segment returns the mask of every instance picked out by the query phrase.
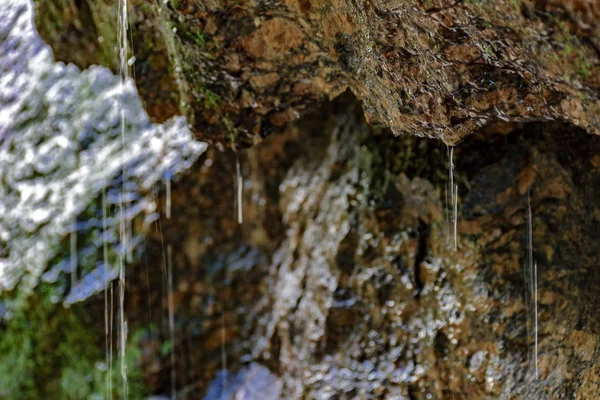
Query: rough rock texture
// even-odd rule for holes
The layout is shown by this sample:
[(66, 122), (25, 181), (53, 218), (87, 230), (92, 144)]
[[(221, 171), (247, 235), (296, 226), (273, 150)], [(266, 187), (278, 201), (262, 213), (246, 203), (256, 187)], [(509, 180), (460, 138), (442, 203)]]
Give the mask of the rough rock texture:
[[(593, 133), (600, 133), (600, 38), (600, 9), (594, 0), (502, 0), (498, 1), (384, 0), (283, 0), (263, 1), (229, 0), (157, 0), (152, 3), (133, 1), (132, 14), (138, 86), (151, 114), (160, 119), (180, 110), (193, 123), (198, 138), (233, 145), (253, 143), (310, 110), (327, 98), (334, 98), (348, 88), (362, 101), (367, 120), (389, 126), (395, 134), (407, 133), (442, 138), (447, 144), (454, 144), (479, 128), (493, 121), (568, 121)], [(84, 64), (110, 59), (115, 28), (114, 9), (100, 1), (83, 0), (63, 6), (62, 13), (55, 11), (54, 27), (43, 29), (61, 59)], [(95, 24), (104, 44), (92, 44), (91, 30), (81, 27)], [(38, 0), (41, 9), (58, 8), (54, 2)], [(72, 37), (80, 37), (80, 51), (73, 51)], [(38, 16), (44, 27), (51, 13)], [(85, 30), (85, 35), (68, 35), (68, 31)]]
[[(254, 393), (256, 382), (243, 378), (254, 369), (265, 393), (275, 391), (285, 399), (376, 398), (398, 399), (595, 398), (600, 391), (598, 296), (600, 285), (597, 271), (600, 212), (596, 203), (600, 182), (600, 140), (569, 124), (505, 124), (488, 127), (455, 149), (456, 179), (459, 186), (458, 251), (449, 245), (445, 187), (447, 178), (446, 147), (439, 141), (411, 137), (395, 138), (387, 131), (367, 126), (358, 102), (346, 96), (303, 123), (287, 127), (285, 134), (274, 136), (242, 154), (244, 223), (240, 227), (235, 220), (235, 154), (213, 152), (173, 188), (173, 218), (160, 220), (160, 228), (148, 235), (149, 283), (142, 272), (130, 280), (130, 311), (141, 321), (148, 320), (148, 295), (152, 302), (152, 314), (159, 327), (155, 337), (168, 338), (162, 256), (166, 245), (174, 246), (177, 380), (182, 398), (197, 398), (203, 393), (216, 398)], [(530, 285), (526, 272), (528, 192), (532, 202), (533, 254), (538, 270), (538, 380), (535, 375), (533, 302), (527, 292)], [(153, 363), (149, 351), (144, 366), (156, 393), (169, 391), (171, 365), (167, 356)]]
[[(243, 178), (244, 224), (235, 222), (235, 154), (211, 149), (173, 189), (173, 218), (161, 218), (147, 234), (146, 256), (131, 270), (127, 291), (131, 330), (153, 320), (157, 329), (148, 338), (142, 364), (154, 393), (169, 393), (174, 368), (179, 398), (250, 398), (260, 384), (259, 398), (328, 398), (448, 399), (452, 398), (595, 399), (600, 391), (598, 296), (600, 153), (599, 131), (598, 5), (591, 1), (316, 1), (197, 1), (175, 0), (146, 7), (134, 1), (134, 32), (140, 32), (134, 67), (138, 87), (153, 118), (160, 120), (181, 110), (190, 120), (198, 137), (226, 145), (257, 144), (240, 155)], [(441, 141), (393, 136), (390, 132), (432, 135), (450, 144), (464, 140), (454, 151), (459, 197), (458, 251), (450, 249), (447, 202), (447, 149)], [(532, 208), (533, 254), (538, 270), (538, 378), (534, 366), (534, 308), (526, 266), (528, 197)], [(176, 340), (172, 349), (158, 350), (169, 339), (165, 270), (167, 247), (172, 245), (175, 285)], [(62, 59), (90, 63), (112, 57), (109, 33), (90, 53), (94, 61), (72, 59), (62, 40), (54, 41), (51, 28), (46, 36)], [(79, 1), (66, 6), (77, 19), (92, 14), (96, 25), (104, 2)], [(171, 365), (169, 351), (175, 351), (176, 365)], [(165, 195), (160, 196), (160, 210), (165, 210)], [(338, 96), (349, 88), (355, 95)], [(273, 131), (283, 132), (259, 141)]]

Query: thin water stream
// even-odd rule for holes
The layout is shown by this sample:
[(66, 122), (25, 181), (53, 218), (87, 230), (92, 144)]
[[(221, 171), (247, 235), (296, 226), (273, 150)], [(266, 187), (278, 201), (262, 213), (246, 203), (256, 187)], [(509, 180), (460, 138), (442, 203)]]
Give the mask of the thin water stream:
[(243, 188), (243, 178), (241, 172), (240, 162), (239, 158), (239, 154), (236, 153), (236, 177), (235, 182), (236, 192), (237, 218), (238, 224), (243, 224), (243, 206), (242, 202)]
[[(50, 48), (39, 37), (33, 24), (33, 4), (28, 0), (8, 0), (0, 3), (0, 19), (7, 22), (0, 25), (0, 183), (0, 287), (1, 291), (14, 289), (17, 285), (22, 293), (30, 293), (39, 283), (52, 284), (66, 275), (70, 281), (63, 299), (65, 307), (104, 291), (105, 391), (109, 399), (117, 393), (113, 385), (113, 348), (117, 346), (124, 396), (127, 391), (127, 321), (125, 313), (126, 265), (135, 258), (134, 249), (140, 239), (133, 236), (132, 221), (139, 216), (144, 225), (156, 219), (149, 191), (155, 183), (190, 167), (207, 145), (194, 140), (184, 118), (175, 118), (162, 125), (152, 124), (143, 108), (128, 71), (134, 59), (129, 58), (127, 0), (118, 3), (119, 76), (114, 76), (107, 68), (92, 66), (83, 72), (74, 66), (55, 62)], [(117, 278), (117, 288), (110, 283)]]
[[(126, 126), (125, 87), (129, 77), (128, 52), (128, 4), (127, 0), (119, 0), (119, 10), (118, 39), (120, 47), (119, 56), (120, 56), (121, 98), (121, 137), (123, 150), (127, 147), (125, 134)], [(124, 307), (125, 295), (125, 261), (123, 251), (119, 251), (119, 351), (120, 367), (123, 389), (123, 397), (128, 398), (128, 388), (126, 355), (127, 333), (127, 324)], [(129, 248), (129, 233), (127, 229), (128, 223), (125, 219), (126, 206), (124, 202), (124, 198), (126, 189), (125, 185), (127, 177), (126, 163), (123, 161), (122, 177), (122, 192), (119, 198), (120, 238), (126, 253)], [(125, 151), (122, 153), (125, 158), (127, 153)]]
[(171, 395), (173, 400), (176, 399), (177, 388), (176, 384), (177, 380), (176, 353), (175, 321), (174, 312), (173, 289), (173, 262), (172, 258), (173, 256), (172, 245), (168, 243), (167, 250), (167, 286), (169, 325), (171, 348), (170, 356), (171, 358)]
[[(458, 201), (458, 186), (455, 182), (454, 177), (454, 147), (449, 147), (449, 165), (448, 169), (449, 179), (450, 203), (450, 222), (449, 227), (450, 237), (450, 241), (452, 248), (456, 251), (458, 246), (457, 245), (458, 241), (457, 237)], [(445, 200), (448, 200), (447, 196)]]
[(527, 264), (529, 275), (529, 288), (532, 301), (534, 348), (533, 354), (535, 373), (535, 378), (539, 380), (538, 348), (538, 300), (537, 277), (537, 264), (534, 259), (533, 254), (533, 222), (531, 204), (531, 197), (530, 192), (528, 192), (527, 199), (527, 235), (528, 251)]

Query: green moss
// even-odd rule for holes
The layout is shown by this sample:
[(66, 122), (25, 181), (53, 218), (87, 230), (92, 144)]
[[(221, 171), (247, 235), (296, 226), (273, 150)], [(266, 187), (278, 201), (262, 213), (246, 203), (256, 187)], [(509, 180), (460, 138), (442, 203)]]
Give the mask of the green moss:
[(485, 43), (483, 45), (484, 51), (486, 54), (487, 55), (491, 57), (495, 57), (495, 54), (492, 48), (489, 44)]
[(183, 4), (183, 1), (181, 0), (171, 0), (171, 4), (175, 10), (180, 9)]
[[(85, 311), (81, 303), (68, 309), (51, 301), (54, 292), (51, 285), (40, 285), (35, 293), (16, 307), (10, 307), (12, 300), (5, 298), (1, 300), (8, 306), (13, 314), (9, 320), (0, 322), (0, 399), (106, 399), (106, 386), (107, 378), (105, 370), (103, 348), (103, 331), (95, 329), (85, 321)], [(136, 361), (140, 355), (139, 344), (140, 332), (131, 338), (126, 356), (127, 363), (129, 367), (129, 399), (143, 399), (147, 392), (142, 382), (142, 375), (136, 367)], [(121, 385), (116, 367), (112, 377), (115, 398), (121, 398)]]
[(207, 50), (206, 49), (206, 41), (203, 32), (197, 32), (189, 30), (188, 30), (183, 33), (184, 38), (190, 41), (199, 47), (203, 51)]
[(233, 124), (229, 116), (225, 116), (222, 120), (222, 121), (225, 126), (227, 130), (230, 141), (233, 147), (235, 148), (236, 141), (236, 137), (234, 127), (233, 129)]
[(575, 65), (578, 73), (585, 79), (586, 79), (590, 76), (592, 66), (590, 60), (582, 54), (579, 54), (577, 58), (576, 57)]
[(221, 102), (221, 97), (217, 94), (211, 91), (210, 89), (204, 88), (202, 92), (204, 96), (204, 108), (207, 110), (216, 110), (219, 106)]
[[(587, 79), (590, 75), (592, 71), (592, 64), (590, 60), (590, 56), (586, 54), (585, 49), (578, 37), (571, 33), (570, 27), (565, 21), (560, 21), (556, 23), (563, 37), (564, 47), (562, 51), (564, 59), (567, 63), (569, 63), (577, 74), (584, 79)], [(570, 82), (570, 76), (569, 79), (564, 79)]]
[(512, 4), (515, 11), (519, 12), (521, 9), (522, 4), (521, 0), (513, 0)]
[(377, 204), (385, 194), (393, 178), (402, 173), (406, 174), (409, 178), (420, 177), (428, 180), (439, 188), (445, 187), (447, 179), (448, 159), (445, 145), (439, 141), (435, 140), (420, 138), (408, 135), (395, 137), (389, 132), (376, 130), (373, 134), (368, 136), (361, 147), (359, 157), (359, 166), (361, 173), (366, 174), (370, 181), (370, 204)]

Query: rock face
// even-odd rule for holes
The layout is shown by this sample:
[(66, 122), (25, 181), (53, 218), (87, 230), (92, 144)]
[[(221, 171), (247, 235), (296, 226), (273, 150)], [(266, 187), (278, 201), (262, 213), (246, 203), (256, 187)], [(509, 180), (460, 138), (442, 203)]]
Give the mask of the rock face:
[[(162, 218), (146, 234), (146, 256), (133, 266), (126, 293), (131, 329), (153, 321), (157, 329), (140, 361), (154, 394), (170, 392), (172, 375), (180, 398), (379, 398), (398, 399), (563, 398), (594, 399), (600, 392), (599, 299), (600, 219), (600, 138), (586, 133), (599, 133), (598, 9), (595, 2), (577, 1), (362, 1), (206, 1), (176, 0), (145, 5), (133, 2), (136, 83), (151, 117), (160, 121), (182, 111), (199, 137), (227, 147), (256, 146), (237, 154), (210, 149), (173, 188), (171, 219)], [(72, 57), (54, 28), (41, 29), (60, 58), (81, 64), (111, 63), (111, 4), (77, 1), (38, 15), (38, 22), (53, 18), (64, 36), (86, 30), (79, 21), (93, 21), (102, 42), (87, 35), (66, 43), (88, 48), (87, 56)], [(155, 349), (168, 335), (164, 248), (173, 248), (175, 329), (175, 363)], [(393, 133), (423, 134), (461, 145), (453, 150), (458, 197), (458, 249), (452, 250), (448, 181), (448, 150), (442, 141), (408, 136), (394, 137)], [(236, 156), (241, 159), (243, 224), (236, 223)], [(158, 207), (164, 212), (167, 200), (161, 194)], [(38, 0), (40, 11), (53, 2)], [(536, 285), (529, 268), (535, 268)]]
[[(211, 152), (204, 164), (174, 187), (172, 220), (162, 220), (162, 237), (174, 250), (178, 325), (177, 362), (181, 387), (194, 384), (199, 395), (209, 388), (210, 396), (252, 393), (254, 383), (245, 388), (243, 376), (260, 364), (278, 378), (261, 373), (264, 390), (280, 390), (280, 398), (386, 398), (390, 399), (503, 398), (594, 398), (599, 391), (598, 336), (600, 324), (593, 310), (599, 307), (597, 262), (600, 212), (594, 199), (600, 189), (600, 140), (569, 124), (506, 124), (486, 128), (455, 149), (455, 180), (459, 185), (458, 248), (455, 252), (449, 242), (448, 210), (445, 192), (448, 170), (445, 145), (438, 141), (411, 137), (395, 138), (387, 131), (367, 126), (359, 104), (350, 97), (346, 97), (242, 154), (244, 223), (240, 227), (235, 220), (235, 155)], [(531, 203), (532, 253), (537, 270), (537, 353), (535, 349), (535, 304), (529, 291), (532, 283), (526, 268), (528, 256), (528, 195)], [(150, 232), (151, 276), (157, 276), (152, 286), (160, 285), (161, 237)], [(169, 388), (169, 374), (163, 371), (156, 376), (155, 389)], [(147, 308), (144, 282), (139, 289), (137, 311)], [(241, 373), (224, 382), (221, 368)]]
[[(556, 120), (568, 121), (593, 133), (600, 133), (600, 67), (600, 11), (596, 2), (567, 0), (545, 1), (502, 0), (491, 3), (481, 0), (458, 2), (435, 0), (338, 0), (216, 1), (173, 0), (151, 4), (133, 1), (133, 12), (138, 84), (151, 112), (160, 118), (179, 109), (193, 123), (198, 138), (234, 146), (253, 143), (309, 111), (327, 98), (334, 98), (348, 88), (361, 100), (368, 121), (386, 124), (396, 134), (415, 134), (441, 138), (448, 144), (457, 143), (469, 134), (494, 121), (522, 122)], [(90, 45), (89, 34), (81, 35), (81, 45), (90, 55), (86, 61), (71, 57), (73, 43), (55, 37), (58, 30), (52, 27), (46, 35), (64, 59), (81, 63), (107, 60), (115, 41), (109, 41), (110, 32), (116, 32), (109, 7), (102, 2), (79, 1), (79, 6), (64, 7), (63, 17), (57, 12), (37, 17), (45, 21), (58, 13), (53, 23), (76, 32), (79, 20), (95, 22), (98, 31), (109, 32), (103, 39), (103, 45)], [(58, 8), (46, 0), (38, 0), (42, 9)], [(64, 14), (80, 17), (65, 20)]]

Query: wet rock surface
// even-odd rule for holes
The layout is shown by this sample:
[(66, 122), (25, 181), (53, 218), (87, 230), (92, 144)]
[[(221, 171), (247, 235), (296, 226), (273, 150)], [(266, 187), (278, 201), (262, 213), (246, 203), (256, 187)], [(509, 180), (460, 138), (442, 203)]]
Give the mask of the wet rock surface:
[[(440, 138), (453, 145), (483, 126), (496, 121), (526, 122), (556, 120), (569, 122), (596, 134), (600, 132), (599, 110), (600, 60), (600, 11), (594, 1), (560, 1), (504, 0), (491, 3), (483, 0), (461, 1), (380, 0), (368, 1), (340, 0), (214, 1), (173, 0), (150, 3), (132, 1), (133, 29), (135, 35), (137, 84), (151, 114), (160, 117), (180, 110), (192, 124), (198, 138), (234, 147), (251, 145), (349, 88), (362, 102), (368, 121), (386, 125), (396, 134), (415, 134)], [(110, 32), (112, 9), (103, 2), (82, 1), (77, 5), (54, 5), (54, 23), (63, 29), (46, 29), (45, 37), (65, 60), (86, 63), (70, 56), (71, 41), (55, 37), (57, 30), (80, 38), (79, 48), (90, 51), (88, 36), (78, 35), (77, 21), (91, 20), (98, 29)], [(114, 45), (106, 34), (104, 44), (94, 44), (89, 59), (106, 62)], [(49, 8), (48, 1), (38, 0), (41, 9)], [(63, 15), (75, 15), (75, 21)]]
[[(281, 382), (281, 398), (391, 398), (397, 399), (490, 398), (593, 398), (599, 389), (597, 381), (598, 321), (593, 310), (598, 307), (596, 194), (600, 177), (596, 161), (600, 141), (569, 124), (506, 124), (486, 127), (455, 150), (456, 180), (459, 186), (458, 251), (450, 245), (446, 198), (447, 148), (438, 141), (414, 138), (394, 139), (387, 131), (370, 128), (362, 118), (360, 107), (351, 97), (331, 104), (320, 114), (240, 155), (244, 180), (244, 225), (235, 221), (235, 155), (210, 153), (205, 163), (174, 187), (174, 221), (161, 220), (164, 240), (175, 247), (178, 286), (176, 297), (178, 322), (177, 370), (185, 371), (179, 386), (195, 388), (187, 394), (213, 393), (223, 383), (222, 368), (239, 372), (258, 362)], [(538, 270), (538, 376), (535, 380), (533, 306), (524, 267), (527, 257), (527, 194), (532, 198), (533, 254)], [(151, 260), (160, 258), (160, 237), (151, 232)], [(167, 373), (162, 369), (155, 388), (168, 387)], [(144, 309), (146, 296), (142, 285), (137, 311)], [(219, 198), (203, 196), (199, 189), (219, 191)], [(236, 385), (222, 392), (233, 399)], [(428, 154), (440, 156), (421, 164)]]
[[(599, 137), (585, 134), (597, 131), (597, 10), (591, 2), (467, 2), (448, 5), (438, 2), (243, 2), (214, 1), (198, 3), (180, 0), (137, 8), (133, 20), (153, 33), (156, 57), (141, 43), (133, 65), (147, 110), (156, 121), (167, 118), (182, 108), (199, 136), (226, 145), (255, 144), (254, 148), (234, 154), (211, 147), (173, 187), (170, 218), (166, 218), (166, 195), (157, 183), (166, 171), (151, 164), (139, 178), (147, 204), (158, 202), (149, 219), (131, 218), (139, 238), (137, 255), (127, 269), (126, 304), (130, 330), (153, 323), (142, 339), (140, 367), (153, 394), (170, 393), (172, 376), (179, 398), (381, 398), (398, 399), (563, 398), (594, 399), (600, 391), (598, 296), (600, 153)], [(23, 208), (46, 209), (12, 189), (47, 178), (46, 185), (63, 189), (56, 195), (63, 201), (80, 192), (62, 184), (82, 153), (64, 150), (57, 170), (30, 173), (17, 161), (3, 165), (4, 211), (0, 234), (26, 241), (0, 243), (1, 266), (18, 266), (24, 248), (49, 243), (53, 253), (34, 260), (36, 280), (53, 255), (68, 256), (64, 241), (72, 218), (98, 221), (97, 195), (103, 187), (120, 186), (118, 152), (92, 159), (115, 161), (114, 169), (95, 163), (101, 179), (74, 180), (84, 193), (65, 217), (57, 207), (52, 222), (27, 228)], [(114, 76), (97, 66), (85, 71), (52, 63), (50, 52), (39, 41), (28, 57), (2, 57), (0, 69), (26, 71), (32, 79), (0, 81), (41, 86), (42, 93), (65, 89), (65, 124), (90, 111), (95, 127), (116, 113), (118, 103), (110, 96), (100, 104), (77, 101), (79, 90), (94, 85), (96, 73), (114, 90)], [(50, 129), (38, 103), (44, 98), (1, 87), (11, 118), (0, 119), (0, 155), (22, 154), (45, 167), (42, 144), (64, 133), (68, 143), (87, 129)], [(459, 188), (458, 249), (452, 251), (448, 185), (448, 150), (442, 141), (391, 134), (406, 132), (464, 141), (454, 150), (455, 178)], [(132, 141), (151, 141), (143, 127), (184, 152), (198, 145), (169, 136), (170, 130), (150, 123), (137, 100), (128, 112), (141, 127)], [(533, 256), (538, 273), (537, 314), (529, 291), (531, 280), (526, 272), (528, 203), (532, 208)], [(64, 3), (64, 10), (79, 9), (66, 33), (91, 15), (97, 25), (105, 3)], [(170, 343), (166, 248), (173, 249), (175, 341)], [(84, 304), (92, 310), (89, 321), (103, 331), (103, 298), (95, 295)], [(109, 29), (104, 26), (107, 49), (95, 46), (79, 63), (105, 62), (101, 56), (111, 57)], [(14, 54), (13, 29), (25, 23), (20, 20), (0, 31), (3, 56)], [(236, 222), (236, 157), (241, 159), (243, 224)], [(165, 160), (146, 150), (127, 161)], [(118, 123), (109, 125), (101, 137), (119, 137)], [(59, 264), (45, 270), (47, 277), (69, 271)], [(64, 41), (46, 32), (61, 58), (70, 54), (55, 47)], [(103, 147), (93, 134), (88, 145), (102, 155)], [(48, 61), (40, 67), (27, 66), (38, 57)], [(177, 120), (178, 134), (187, 133), (183, 120)], [(526, 122), (561, 118), (570, 122)], [(368, 124), (380, 121), (394, 130)], [(42, 240), (49, 226), (52, 241)], [(556, 59), (545, 45), (560, 51)], [(354, 94), (339, 95), (348, 87)]]

